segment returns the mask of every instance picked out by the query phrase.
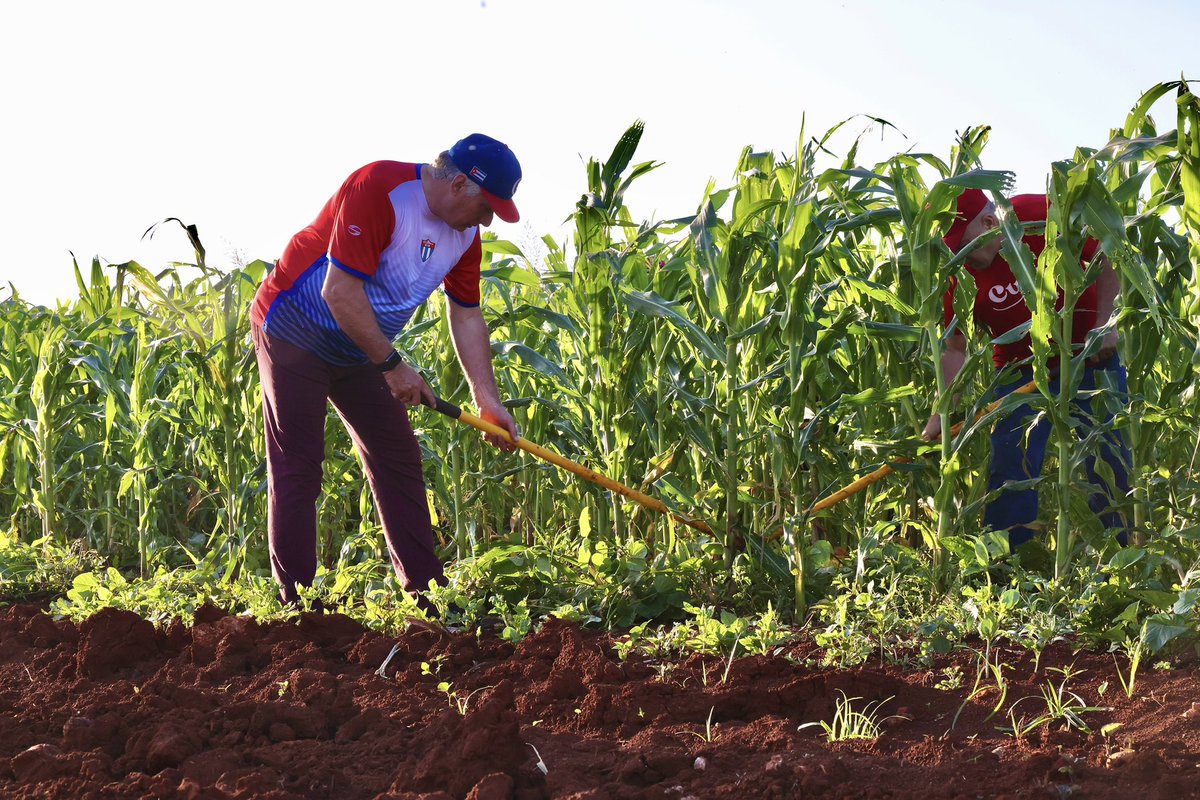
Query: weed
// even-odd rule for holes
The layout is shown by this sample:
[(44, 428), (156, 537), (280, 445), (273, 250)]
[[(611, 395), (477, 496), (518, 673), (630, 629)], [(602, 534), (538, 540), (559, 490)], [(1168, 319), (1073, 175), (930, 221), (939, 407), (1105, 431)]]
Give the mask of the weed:
[(740, 639), (735, 639), (730, 651), (729, 655), (721, 681), (722, 686), (727, 682), (729, 674)]
[(514, 604), (510, 604), (500, 598), (494, 598), (493, 605), (496, 613), (501, 619), (504, 625), (500, 633), (500, 638), (515, 644), (519, 642), (530, 633), (533, 627), (529, 605), (527, 599), (522, 599)]
[(935, 684), (935, 688), (945, 691), (951, 691), (962, 687), (964, 682), (964, 675), (960, 666), (955, 664), (945, 668), (942, 670), (943, 678)]
[(1129, 666), (1128, 673), (1122, 673), (1119, 662), (1114, 654), (1114, 666), (1119, 680), (1127, 698), (1132, 698), (1135, 692), (1137, 675), (1142, 658), (1147, 651), (1146, 640), (1148, 628), (1148, 622), (1143, 622), (1139, 635), (1136, 639), (1127, 637), (1122, 644), (1121, 648), (1127, 658)]
[[(1049, 721), (1045, 714), (1038, 716), (1027, 722), (1022, 714), (1019, 719), (1016, 715), (1016, 707), (1022, 701), (1017, 701), (1008, 709), (1009, 726), (998, 728), (1019, 740)], [(1032, 698), (1021, 698), (1023, 700)]]
[(420, 662), (420, 669), (422, 676), (434, 676), (440, 673), (448, 658), (444, 652), (435, 656), (431, 662)]
[[(862, 697), (847, 697), (840, 689), (841, 699), (837, 702), (834, 716), (831, 722), (821, 721), (802, 724), (797, 730), (820, 726), (825, 732), (827, 741), (831, 743), (854, 739), (864, 739), (873, 740), (878, 738), (881, 732), (880, 727), (882, 721), (877, 718), (878, 713), (882, 706), (890, 701), (892, 697), (869, 703), (860, 711), (853, 708), (853, 703)], [(884, 719), (901, 719), (893, 715)]]
[(449, 706), (457, 711), (460, 716), (465, 716), (468, 710), (470, 700), (477, 694), (487, 689), (494, 688), (491, 686), (484, 686), (476, 689), (465, 696), (461, 695), (458, 691), (453, 689), (450, 682), (443, 681), (437, 685), (437, 689), (445, 694)]
[[(400, 649), (400, 643), (397, 643), (392, 647), (387, 656), (376, 671), (376, 675), (382, 678), (386, 678), (386, 669), (388, 665)], [(422, 663), (423, 668), (428, 665)]]
[(951, 723), (950, 730), (954, 729), (961, 714), (971, 702), (990, 693), (994, 690), (997, 695), (997, 700), (987, 718), (989, 719), (1000, 711), (1007, 698), (1009, 684), (1007, 678), (1004, 674), (1004, 669), (1007, 665), (998, 661), (994, 663), (990, 660), (990, 653), (985, 649), (985, 653), (977, 653), (976, 670), (976, 675), (973, 688), (958, 709)]
[(1073, 728), (1089, 735), (1093, 732), (1083, 719), (1083, 714), (1101, 711), (1110, 711), (1110, 708), (1088, 706), (1078, 694), (1066, 690), (1066, 678), (1056, 686), (1048, 681), (1041, 691), (1047, 707), (1047, 714), (1050, 722), (1058, 721), (1066, 728)]
[(693, 731), (689, 731), (690, 734), (700, 739), (706, 743), (712, 743), (716, 740), (717, 736), (715, 729), (719, 727), (719, 723), (714, 725), (712, 721), (713, 715), (715, 711), (715, 706), (710, 707), (710, 711), (705, 724), (705, 729), (702, 734)]
[[(1083, 719), (1085, 714), (1102, 711), (1109, 711), (1109, 708), (1088, 706), (1079, 695), (1066, 689), (1067, 676), (1057, 686), (1049, 680), (1041, 689), (1041, 697), (1045, 705), (1045, 710), (1028, 720), (1023, 716), (1017, 718), (1016, 707), (1026, 700), (1037, 700), (1032, 696), (1021, 698), (1008, 709), (1009, 726), (999, 729), (1019, 739), (1043, 725), (1050, 725), (1057, 722), (1064, 729), (1075, 729), (1089, 735), (1093, 732)], [(1110, 733), (1116, 729), (1106, 725), (1104, 729)]]

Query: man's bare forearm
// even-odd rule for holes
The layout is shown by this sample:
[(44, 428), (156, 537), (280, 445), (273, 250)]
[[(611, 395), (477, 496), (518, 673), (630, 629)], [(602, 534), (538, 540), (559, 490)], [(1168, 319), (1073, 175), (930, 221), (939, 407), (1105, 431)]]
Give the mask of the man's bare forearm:
[(473, 397), (477, 405), (501, 402), (493, 371), (489, 329), (479, 307), (465, 307), (457, 305), (453, 300), (447, 300), (447, 306), (451, 333), (458, 357), (470, 385)]
[(1096, 327), (1101, 327), (1108, 323), (1112, 315), (1116, 299), (1120, 291), (1120, 280), (1107, 257), (1100, 255), (1101, 267), (1096, 280), (1097, 292)]
[(322, 289), (322, 296), (328, 305), (337, 324), (374, 364), (382, 362), (393, 352), (393, 345), (381, 330), (369, 301), (362, 281), (338, 268), (331, 266)]
[[(966, 359), (966, 344), (965, 337), (955, 333), (950, 339), (946, 349), (942, 354), (940, 359), (945, 387), (950, 385), (961, 371)], [(929, 418), (922, 435), (926, 440), (933, 440), (941, 437), (941, 418), (939, 414), (933, 413)], [(955, 395), (952, 401), (953, 405), (957, 405), (959, 401), (959, 396)]]
[(943, 353), (941, 358), (944, 382), (947, 387), (951, 385), (962, 369), (965, 362), (965, 351), (949, 349)]

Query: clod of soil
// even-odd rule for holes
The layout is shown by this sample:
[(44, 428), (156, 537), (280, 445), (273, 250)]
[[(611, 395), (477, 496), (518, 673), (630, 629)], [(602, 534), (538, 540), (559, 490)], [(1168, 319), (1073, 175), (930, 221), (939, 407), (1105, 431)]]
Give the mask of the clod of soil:
[[(51, 620), (35, 605), (0, 608), (0, 796), (7, 798), (329, 798), (394, 800), (600, 798), (1031, 798), (1076, 797), (1150, 800), (1200, 797), (1200, 722), (1195, 711), (1200, 682), (1193, 666), (1141, 671), (1132, 700), (1121, 692), (1111, 657), (1052, 646), (1037, 665), (1025, 651), (999, 649), (1009, 682), (1006, 704), (1032, 718), (1045, 708), (1040, 689), (1064, 680), (1053, 668), (1073, 666), (1067, 689), (1103, 710), (1083, 716), (1092, 734), (1045, 722), (1018, 739), (997, 729), (1010, 723), (1003, 713), (989, 718), (996, 693), (967, 701), (976, 669), (970, 653), (957, 654), (930, 668), (907, 672), (878, 663), (849, 671), (805, 668), (813, 646), (796, 644), (785, 656), (739, 658), (725, 674), (724, 662), (695, 656), (664, 666), (639, 657), (617, 660), (610, 636), (554, 621), (515, 647), (496, 639), (416, 631), (390, 638), (339, 615), (305, 615), (296, 623), (260, 623), (207, 608), (191, 629), (176, 623), (161, 631), (125, 611), (103, 611), (79, 626)], [(804, 722), (830, 721), (842, 696), (880, 704), (880, 737), (829, 744), (820, 727), (797, 730)], [(936, 688), (953, 664), (968, 678), (958, 688)], [(376, 672), (395, 646), (383, 678)]]

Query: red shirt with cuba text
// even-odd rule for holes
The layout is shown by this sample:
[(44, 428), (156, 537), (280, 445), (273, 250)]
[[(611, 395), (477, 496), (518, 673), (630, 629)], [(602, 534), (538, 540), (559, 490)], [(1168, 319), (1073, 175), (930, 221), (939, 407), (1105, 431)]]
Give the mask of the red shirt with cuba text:
[[(1008, 263), (999, 253), (989, 266), (982, 269), (966, 268), (976, 281), (976, 292), (973, 308), (973, 316), (976, 323), (987, 328), (993, 339), (1031, 320), (1031, 314)], [(1085, 289), (1075, 307), (1072, 325), (1073, 344), (1082, 344), (1097, 322), (1097, 287), (1094, 283)], [(1041, 194), (1016, 195), (1010, 200), (1018, 218), (1022, 223), (1045, 220), (1047, 216), (1047, 197)], [(994, 364), (998, 367), (1030, 357), (1032, 350), (1030, 336), (1016, 342), (995, 345), (993, 351)], [(1026, 234), (1023, 240), (1037, 259), (1045, 248), (1044, 234)], [(949, 289), (944, 298), (945, 321), (948, 326), (954, 315), (952, 300), (957, 281), (951, 276)], [(1097, 240), (1089, 238), (1082, 251), (1081, 268), (1093, 259), (1099, 247)], [(1059, 288), (1056, 309), (1061, 310), (1063, 305), (1063, 292)]]

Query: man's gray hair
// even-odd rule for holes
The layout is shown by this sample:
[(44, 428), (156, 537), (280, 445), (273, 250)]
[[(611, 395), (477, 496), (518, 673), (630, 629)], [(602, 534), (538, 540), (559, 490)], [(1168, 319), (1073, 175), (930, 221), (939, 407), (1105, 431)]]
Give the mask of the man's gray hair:
[[(448, 181), (463, 174), (453, 162), (448, 151), (442, 151), (429, 166), (429, 171), (434, 179)], [(471, 195), (477, 194), (481, 191), (479, 185), (469, 179), (466, 181), (467, 193)]]

